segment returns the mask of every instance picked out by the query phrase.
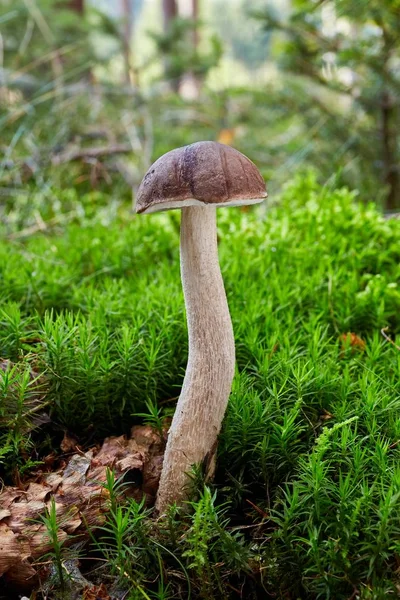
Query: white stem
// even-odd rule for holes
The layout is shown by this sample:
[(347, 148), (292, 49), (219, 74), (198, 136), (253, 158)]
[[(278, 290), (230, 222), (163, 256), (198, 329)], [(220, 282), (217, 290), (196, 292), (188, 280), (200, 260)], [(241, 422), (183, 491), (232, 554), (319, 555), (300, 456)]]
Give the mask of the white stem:
[(207, 462), (208, 475), (212, 475), (217, 441), (229, 397), (235, 366), (235, 346), (231, 320), (218, 259), (216, 209), (210, 206), (182, 208), (181, 233), (181, 274), (186, 306), (189, 340), (189, 357), (182, 389), (169, 433), (155, 509), (161, 514), (170, 503), (182, 501), (187, 496), (188, 473), (192, 465)]

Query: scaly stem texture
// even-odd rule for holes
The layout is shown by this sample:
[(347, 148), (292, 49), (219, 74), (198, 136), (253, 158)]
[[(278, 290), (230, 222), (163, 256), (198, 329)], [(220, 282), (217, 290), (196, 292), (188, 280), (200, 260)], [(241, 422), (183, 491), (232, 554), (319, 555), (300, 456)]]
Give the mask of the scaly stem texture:
[(189, 338), (189, 357), (184, 381), (169, 434), (156, 505), (157, 512), (162, 513), (170, 503), (183, 501), (187, 496), (188, 473), (193, 464), (205, 464), (206, 475), (211, 476), (214, 468), (217, 440), (229, 397), (235, 367), (235, 347), (231, 320), (218, 259), (216, 216), (216, 207), (205, 207), (191, 206), (182, 209), (181, 232), (181, 274), (186, 306)]

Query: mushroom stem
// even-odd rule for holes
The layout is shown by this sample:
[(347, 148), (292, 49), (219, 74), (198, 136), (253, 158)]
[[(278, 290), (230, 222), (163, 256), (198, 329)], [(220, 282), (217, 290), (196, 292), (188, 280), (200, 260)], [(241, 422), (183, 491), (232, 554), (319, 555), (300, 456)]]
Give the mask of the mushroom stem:
[(235, 366), (235, 349), (232, 325), (218, 258), (216, 208), (212, 206), (190, 206), (182, 209), (181, 232), (181, 274), (187, 315), (189, 342), (189, 357), (183, 385), (169, 433), (155, 509), (161, 514), (173, 502), (182, 502), (187, 496), (188, 473), (192, 465), (202, 463), (206, 470), (206, 477), (213, 476), (217, 439), (228, 402)]

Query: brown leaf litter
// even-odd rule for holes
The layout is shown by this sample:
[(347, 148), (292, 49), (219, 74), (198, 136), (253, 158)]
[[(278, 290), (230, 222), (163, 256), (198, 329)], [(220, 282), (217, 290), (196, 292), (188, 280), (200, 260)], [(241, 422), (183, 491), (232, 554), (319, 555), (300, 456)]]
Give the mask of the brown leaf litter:
[[(101, 447), (96, 447), (84, 452), (80, 450), (72, 436), (64, 436), (65, 450), (75, 451), (58, 470), (48, 473), (41, 472), (24, 487), (5, 486), (0, 493), (0, 576), (4, 576), (5, 580), (25, 589), (34, 587), (43, 573), (43, 568), (34, 562), (53, 549), (45, 525), (39, 520), (44, 513), (54, 498), (59, 526), (59, 539), (68, 545), (88, 538), (88, 527), (92, 531), (104, 523), (109, 508), (108, 493), (104, 486), (108, 469), (112, 469), (118, 482), (129, 471), (141, 473), (142, 483), (124, 487), (124, 494), (140, 500), (145, 494), (148, 505), (154, 501), (162, 466), (165, 439), (149, 426), (134, 426), (129, 436), (110, 437), (105, 439)], [(89, 590), (86, 598), (92, 598)]]
[(352, 332), (342, 334), (339, 338), (341, 342), (341, 352), (340, 356), (343, 357), (346, 349), (350, 349), (352, 354), (358, 351), (363, 352), (366, 348), (366, 342), (356, 334)]

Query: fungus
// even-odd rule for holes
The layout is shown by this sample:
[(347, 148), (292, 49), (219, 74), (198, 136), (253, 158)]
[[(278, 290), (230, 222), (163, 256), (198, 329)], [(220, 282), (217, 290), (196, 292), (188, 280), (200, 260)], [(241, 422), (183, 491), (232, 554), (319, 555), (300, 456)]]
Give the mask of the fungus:
[(149, 213), (177, 208), (182, 209), (180, 247), (181, 276), (187, 316), (189, 343), (188, 361), (183, 385), (169, 432), (156, 504), (157, 513), (163, 513), (172, 502), (181, 503), (187, 496), (188, 473), (194, 464), (206, 465), (206, 477), (211, 477), (215, 468), (215, 457), (218, 437), (230, 394), (235, 365), (235, 349), (232, 325), (218, 258), (216, 214), (216, 207), (247, 205), (259, 203), (267, 197), (264, 180), (255, 165), (245, 156), (233, 148), (214, 142), (200, 142), (168, 152), (157, 160), (147, 172), (138, 190), (136, 213)]

